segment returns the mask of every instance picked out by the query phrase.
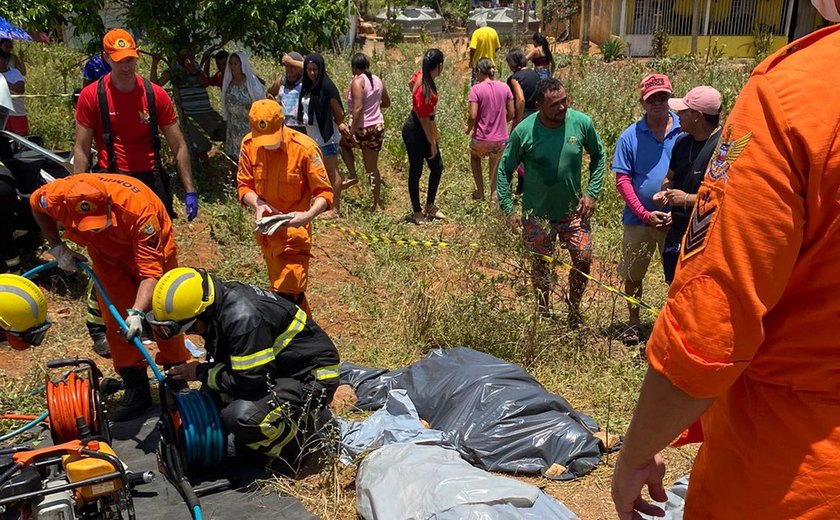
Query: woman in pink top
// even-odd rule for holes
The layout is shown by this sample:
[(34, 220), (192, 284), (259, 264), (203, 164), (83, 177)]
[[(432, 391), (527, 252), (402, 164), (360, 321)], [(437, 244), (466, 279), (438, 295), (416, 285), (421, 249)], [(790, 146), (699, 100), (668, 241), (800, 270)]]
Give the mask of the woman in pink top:
[(381, 179), (378, 167), (378, 158), (382, 147), (384, 134), (384, 117), (379, 109), (391, 106), (387, 90), (379, 77), (370, 73), (368, 57), (362, 53), (356, 53), (351, 60), (353, 79), (348, 87), (347, 102), (352, 114), (352, 123), (343, 135), (340, 145), (340, 153), (348, 169), (349, 179), (343, 183), (344, 189), (358, 183), (353, 147), (361, 148), (364, 165), (369, 175), (373, 198), (373, 210), (383, 209), (381, 201)]
[(469, 117), (465, 130), (468, 135), (474, 131), (470, 148), (471, 154), (470, 163), (475, 182), (476, 189), (472, 196), (473, 200), (484, 200), (484, 188), (481, 164), (483, 158), (489, 156), (490, 204), (496, 201), (496, 189), (497, 169), (508, 138), (508, 128), (507, 123), (513, 119), (514, 113), (513, 97), (509, 87), (503, 82), (494, 80), (495, 66), (488, 58), (482, 58), (476, 65), (476, 74), (478, 81), (471, 89), (469, 95)]

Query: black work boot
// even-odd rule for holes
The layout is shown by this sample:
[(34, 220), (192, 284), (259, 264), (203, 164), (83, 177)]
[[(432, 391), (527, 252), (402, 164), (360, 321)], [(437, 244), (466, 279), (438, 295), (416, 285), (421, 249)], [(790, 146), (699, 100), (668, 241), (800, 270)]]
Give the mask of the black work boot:
[(93, 342), (92, 348), (98, 355), (107, 358), (111, 356), (109, 344), (107, 339), (104, 333), (98, 333), (96, 334), (91, 334), (91, 338)]
[(114, 422), (123, 422), (136, 418), (152, 404), (151, 393), (148, 379), (145, 368), (131, 367), (118, 369), (118, 372), (122, 379), (125, 387), (122, 401), (120, 405), (110, 416)]

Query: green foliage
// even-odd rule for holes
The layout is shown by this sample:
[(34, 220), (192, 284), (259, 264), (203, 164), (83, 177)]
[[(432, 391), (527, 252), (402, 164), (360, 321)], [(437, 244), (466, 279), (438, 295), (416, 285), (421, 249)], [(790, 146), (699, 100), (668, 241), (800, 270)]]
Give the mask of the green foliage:
[(397, 23), (392, 20), (387, 20), (378, 26), (377, 32), (383, 39), (383, 43), (386, 47), (391, 48), (404, 41), (404, 36), (401, 28)]
[(751, 45), (755, 52), (755, 57), (756, 63), (763, 61), (771, 52), (774, 41), (774, 36), (772, 30), (772, 28), (764, 24), (760, 24), (753, 28), (753, 43)]
[(667, 56), (670, 45), (670, 36), (666, 28), (660, 24), (657, 27), (652, 36), (651, 44), (653, 57), (660, 58)]
[(426, 46), (430, 46), (434, 42), (434, 38), (432, 36), (428, 31), (424, 25), (420, 31), (419, 35), (421, 43)]
[(599, 46), (604, 62), (609, 63), (615, 61), (620, 60), (625, 58), (626, 43), (620, 37), (614, 36), (604, 42)]
[(543, 0), (542, 18), (544, 23), (548, 24), (556, 20), (568, 20), (580, 13), (581, 9), (581, 0)]

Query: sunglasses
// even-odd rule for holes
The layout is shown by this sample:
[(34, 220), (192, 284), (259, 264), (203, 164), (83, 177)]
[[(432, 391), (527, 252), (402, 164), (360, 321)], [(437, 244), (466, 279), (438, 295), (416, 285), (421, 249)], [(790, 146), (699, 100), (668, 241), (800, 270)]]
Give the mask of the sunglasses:
[(29, 345), (36, 346), (40, 345), (43, 341), (49, 328), (50, 328), (52, 324), (48, 319), (43, 324), (26, 330), (26, 331), (19, 332), (7, 330), (6, 334), (16, 338)]
[(145, 315), (146, 320), (155, 336), (161, 339), (170, 339), (186, 332), (192, 327), (198, 318), (193, 318), (179, 322), (173, 320), (159, 321), (155, 320), (153, 312), (151, 311)]

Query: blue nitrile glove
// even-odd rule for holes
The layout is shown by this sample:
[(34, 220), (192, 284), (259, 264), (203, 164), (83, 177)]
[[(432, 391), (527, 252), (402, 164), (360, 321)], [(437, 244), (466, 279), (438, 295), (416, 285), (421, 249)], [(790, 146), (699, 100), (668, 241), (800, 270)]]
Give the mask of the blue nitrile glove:
[(185, 194), (185, 202), (187, 218), (188, 222), (192, 221), (196, 218), (198, 211), (198, 198), (196, 192), (189, 192)]

